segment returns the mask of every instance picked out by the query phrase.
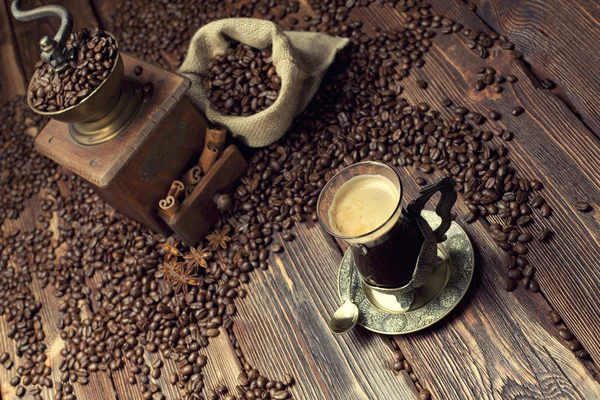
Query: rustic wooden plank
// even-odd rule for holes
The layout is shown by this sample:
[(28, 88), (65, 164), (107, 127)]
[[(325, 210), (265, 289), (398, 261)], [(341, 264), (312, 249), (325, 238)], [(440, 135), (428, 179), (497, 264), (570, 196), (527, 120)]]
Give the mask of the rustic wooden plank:
[[(600, 315), (596, 312), (600, 305), (600, 288), (594, 283), (600, 281), (600, 270), (593, 268), (600, 256), (600, 224), (594, 216), (595, 212), (584, 214), (575, 211), (572, 204), (583, 199), (597, 204), (600, 197), (600, 183), (597, 172), (600, 168), (600, 141), (578, 120), (555, 95), (534, 88), (522, 69), (501, 52), (486, 61), (481, 59), (467, 48), (462, 35), (441, 35), (433, 40), (433, 47), (426, 57), (426, 64), (421, 70), (411, 71), (411, 76), (403, 81), (405, 96), (414, 103), (424, 101), (442, 111), (441, 100), (447, 96), (456, 103), (485, 114), (492, 108), (504, 115), (498, 123), (483, 125), (486, 130), (494, 126), (505, 128), (515, 133), (515, 139), (507, 144), (513, 164), (523, 177), (540, 177), (545, 185), (543, 195), (554, 210), (553, 216), (546, 221), (538, 216), (532, 230), (535, 234), (541, 226), (550, 226), (558, 235), (548, 245), (530, 244), (528, 257), (537, 269), (537, 276), (544, 294), (565, 319), (569, 326), (595, 359), (600, 359), (600, 339), (597, 335), (595, 327), (600, 325)], [(506, 85), (502, 95), (474, 91), (474, 84), (477, 66), (490, 65), (505, 74), (512, 73), (520, 79), (515, 85)], [(398, 12), (388, 9), (371, 8), (357, 13), (366, 24), (372, 26), (400, 27), (402, 19)], [(468, 26), (486, 30), (476, 15), (455, 3), (435, 3), (434, 11), (458, 20)], [(528, 110), (519, 117), (510, 116), (510, 110), (520, 104)], [(430, 82), (429, 90), (419, 89), (415, 83), (417, 76)], [(573, 307), (573, 299), (577, 299), (578, 305)]]
[[(592, 376), (598, 372), (592, 364), (583, 365), (557, 336), (556, 329), (545, 317), (550, 307), (541, 295), (532, 293), (521, 288), (511, 293), (504, 291), (502, 285), (506, 267), (505, 257), (497, 248), (493, 240), (486, 231), (486, 222), (480, 220), (474, 224), (468, 225), (461, 223), (469, 235), (476, 251), (476, 269), (472, 287), (456, 310), (451, 313), (447, 319), (428, 329), (408, 336), (399, 336), (395, 338), (423, 385), (434, 394), (434, 398), (461, 399), (469, 392), (474, 398), (517, 398), (521, 396), (533, 399), (553, 398), (560, 399), (584, 399), (600, 397), (600, 386)], [(418, 175), (408, 168), (404, 168), (403, 188), (408, 199), (414, 199), (418, 194), (418, 186), (415, 180)], [(460, 200), (454, 211), (463, 216), (468, 210)]]
[(476, 13), (495, 31), (508, 37), (524, 55), (540, 79), (549, 78), (559, 86), (553, 91), (566, 101), (577, 112), (596, 134), (600, 136), (600, 105), (597, 100), (597, 95), (600, 90), (600, 80), (597, 75), (597, 67), (600, 62), (600, 3), (593, 0), (531, 0), (525, 1), (503, 0), (477, 0), (472, 2), (477, 5)]
[[(45, 35), (54, 37), (60, 25), (60, 20), (57, 18), (45, 18), (27, 22), (22, 22), (18, 21), (13, 18), (12, 23), (20, 57), (25, 73), (25, 77), (28, 83), (34, 71), (34, 66), (40, 58), (39, 40)], [(22, 9), (27, 10), (47, 4), (56, 4), (64, 6), (72, 13), (74, 21), (74, 31), (98, 24), (96, 17), (88, 1), (74, 0), (26, 0), (22, 2)], [(13, 0), (6, 0), (7, 7), (9, 7)]]
[(219, 328), (220, 333), (216, 338), (211, 338), (207, 347), (201, 349), (200, 353), (206, 356), (208, 360), (206, 365), (203, 369), (204, 381), (204, 394), (208, 399), (207, 390), (213, 390), (219, 385), (224, 385), (233, 393), (237, 384), (237, 379), (242, 369), (234, 348), (230, 340), (228, 332), (223, 327)]
[(291, 390), (296, 399), (407, 399), (416, 397), (416, 389), (406, 374), (396, 376), (390, 369), (391, 350), (388, 339), (361, 328), (339, 337), (332, 335), (328, 327), (329, 318), (340, 304), (335, 285), (341, 255), (331, 239), (315, 226), (301, 225), (294, 229), (297, 239), (285, 244), (286, 252), (271, 255), (269, 271), (255, 271), (248, 289), (249, 295), (239, 306), (239, 311), (233, 329), (247, 360), (264, 374), (272, 378), (280, 378), (289, 371), (297, 383)]
[(26, 91), (26, 84), (23, 71), (19, 63), (19, 59), (17, 55), (18, 51), (16, 47), (15, 39), (12, 30), (12, 25), (11, 16), (8, 8), (5, 3), (0, 3), (0, 54), (2, 54), (2, 62), (0, 62), (0, 105), (10, 100), (15, 96), (20, 95), (24, 95)]

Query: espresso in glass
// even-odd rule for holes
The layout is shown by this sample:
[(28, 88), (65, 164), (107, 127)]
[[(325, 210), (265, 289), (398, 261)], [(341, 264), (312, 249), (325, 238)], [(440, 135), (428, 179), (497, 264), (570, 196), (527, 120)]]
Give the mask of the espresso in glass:
[[(392, 168), (379, 162), (366, 161), (346, 167), (331, 178), (322, 189), (317, 205), (317, 214), (320, 225), (333, 236), (348, 243), (357, 269), (364, 283), (375, 288), (386, 289), (413, 289), (422, 286), (437, 262), (437, 244), (444, 240), (444, 235), (452, 221), (451, 209), (456, 199), (453, 178), (446, 177), (421, 189), (419, 197), (402, 209), (402, 184), (399, 174)], [(434, 232), (421, 215), (424, 206), (436, 192), (442, 193), (436, 211), (443, 221)]]
[[(365, 165), (357, 176), (347, 176), (343, 183), (332, 192), (332, 198), (324, 199), (327, 203), (327, 228), (336, 236), (344, 239), (349, 243), (357, 269), (365, 282), (370, 285), (385, 288), (394, 288), (404, 286), (411, 280), (414, 269), (411, 264), (407, 265), (402, 261), (417, 260), (422, 239), (417, 231), (415, 238), (411, 235), (402, 235), (399, 231), (399, 220), (402, 191), (400, 181), (391, 169), (383, 169), (377, 165)], [(369, 172), (366, 168), (378, 168)]]

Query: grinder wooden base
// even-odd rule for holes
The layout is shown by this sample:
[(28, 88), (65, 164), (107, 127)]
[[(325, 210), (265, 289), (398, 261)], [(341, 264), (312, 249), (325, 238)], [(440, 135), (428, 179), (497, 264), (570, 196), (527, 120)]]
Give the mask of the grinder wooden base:
[[(52, 119), (36, 138), (35, 146), (38, 151), (77, 174), (89, 182), (103, 199), (124, 214), (142, 223), (157, 232), (167, 236), (173, 229), (157, 213), (158, 203), (167, 193), (172, 182), (180, 177), (191, 166), (196, 164), (203, 148), (207, 121), (194, 107), (184, 95), (191, 82), (186, 78), (123, 54), (126, 77), (139, 80), (143, 84), (150, 82), (153, 86), (153, 96), (143, 104), (137, 115), (122, 133), (110, 141), (98, 145), (86, 146), (76, 143), (70, 135), (68, 124)], [(175, 230), (182, 236), (201, 238), (211, 223), (188, 226), (183, 230), (179, 227)], [(217, 175), (225, 173), (228, 181), (237, 179), (243, 172), (245, 161), (230, 168), (223, 165), (223, 171), (213, 171)], [(133, 71), (136, 66), (143, 67), (143, 73), (136, 77)], [(217, 217), (217, 212), (209, 220)]]

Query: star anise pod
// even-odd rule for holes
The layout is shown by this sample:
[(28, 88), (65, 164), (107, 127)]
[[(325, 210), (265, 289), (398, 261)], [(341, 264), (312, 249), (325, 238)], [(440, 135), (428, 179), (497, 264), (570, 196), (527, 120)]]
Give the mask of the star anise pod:
[(166, 252), (165, 257), (165, 261), (169, 261), (170, 260), (174, 257), (181, 257), (182, 253), (178, 250), (177, 245), (178, 247), (178, 242), (174, 242), (173, 244), (168, 243), (164, 243), (159, 246)]
[(196, 248), (190, 246), (190, 251), (184, 257), (188, 264), (188, 266), (191, 266), (192, 268), (196, 268), (200, 267), (206, 269), (208, 266), (206, 260), (212, 257), (211, 251), (207, 248), (202, 248), (199, 246)]
[(172, 282), (174, 275), (179, 274), (182, 269), (182, 263), (179, 263), (173, 260), (169, 260), (169, 261), (161, 264), (160, 269), (161, 274), (162, 272), (162, 277), (164, 277), (165, 282), (169, 284)]
[(174, 289), (176, 293), (183, 291), (186, 295), (188, 292), (188, 286), (196, 286), (200, 284), (200, 279), (193, 274), (194, 268), (188, 265), (184, 267), (182, 263), (177, 263), (170, 266), (165, 266), (165, 281)]
[(220, 248), (227, 249), (228, 243), (232, 239), (227, 235), (231, 229), (229, 225), (225, 225), (221, 230), (216, 230), (211, 234), (207, 235), (206, 238), (208, 241), (208, 247), (214, 251)]

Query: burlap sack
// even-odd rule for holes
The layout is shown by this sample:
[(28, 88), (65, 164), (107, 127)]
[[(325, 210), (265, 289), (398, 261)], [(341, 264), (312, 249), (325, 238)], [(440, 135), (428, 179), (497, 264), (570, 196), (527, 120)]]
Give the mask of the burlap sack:
[[(272, 22), (262, 20), (245, 18), (233, 18), (215, 21), (202, 27), (192, 38), (188, 54), (179, 72), (192, 80), (192, 86), (188, 92), (188, 96), (210, 121), (227, 127), (233, 135), (241, 139), (248, 145), (254, 147), (267, 146), (280, 138), (290, 126), (295, 116), (302, 112), (316, 92), (324, 75), (335, 57), (336, 53), (347, 45), (349, 39), (332, 37), (324, 34), (308, 32), (285, 32)], [(278, 74), (282, 81), (280, 93), (276, 101), (269, 108), (250, 116), (231, 116), (223, 115), (212, 109), (207, 98), (202, 74), (215, 56), (223, 53), (229, 45), (227, 37), (262, 50), (272, 45), (272, 58)]]

